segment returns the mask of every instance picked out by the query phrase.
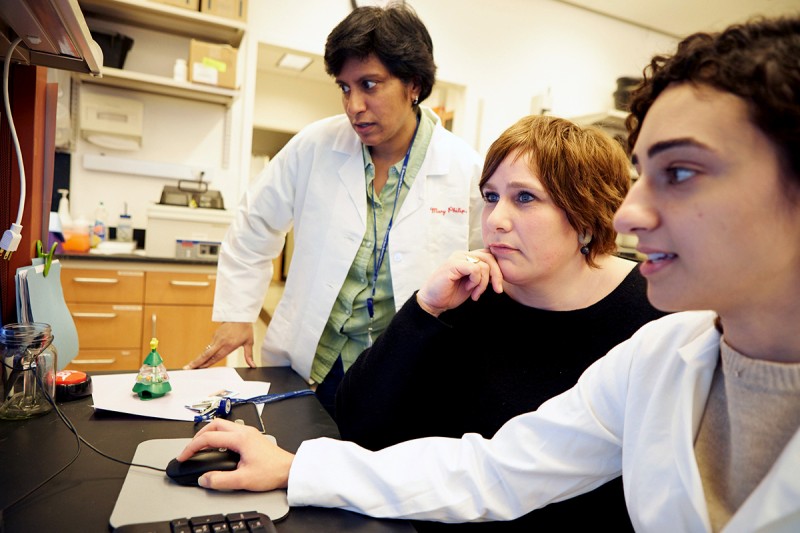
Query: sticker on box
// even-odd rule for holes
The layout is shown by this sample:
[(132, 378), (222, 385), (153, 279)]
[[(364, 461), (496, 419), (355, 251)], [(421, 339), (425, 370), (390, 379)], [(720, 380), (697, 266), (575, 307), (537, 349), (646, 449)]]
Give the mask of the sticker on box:
[(193, 69), (192, 76), (193, 81), (206, 84), (217, 85), (220, 71), (219, 70), (208, 65), (203, 62), (195, 62), (192, 66)]

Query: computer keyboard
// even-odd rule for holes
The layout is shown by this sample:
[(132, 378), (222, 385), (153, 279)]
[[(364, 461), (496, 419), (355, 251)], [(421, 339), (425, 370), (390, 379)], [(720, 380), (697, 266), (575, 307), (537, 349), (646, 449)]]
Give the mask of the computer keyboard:
[(278, 533), (269, 516), (253, 511), (251, 512), (207, 515), (188, 518), (179, 518), (167, 521), (124, 525), (114, 529), (114, 533), (220, 533), (225, 532), (248, 533)]

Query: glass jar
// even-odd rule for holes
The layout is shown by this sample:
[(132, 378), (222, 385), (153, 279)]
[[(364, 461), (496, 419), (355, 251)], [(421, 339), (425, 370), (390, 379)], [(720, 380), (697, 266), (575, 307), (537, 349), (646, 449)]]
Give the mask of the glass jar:
[(57, 352), (52, 343), (54, 338), (50, 324), (33, 322), (7, 324), (0, 329), (0, 359), (3, 365), (2, 380), (2, 404), (0, 404), (0, 419), (24, 419), (44, 414), (52, 410), (52, 402), (55, 395), (55, 374), (57, 362)]

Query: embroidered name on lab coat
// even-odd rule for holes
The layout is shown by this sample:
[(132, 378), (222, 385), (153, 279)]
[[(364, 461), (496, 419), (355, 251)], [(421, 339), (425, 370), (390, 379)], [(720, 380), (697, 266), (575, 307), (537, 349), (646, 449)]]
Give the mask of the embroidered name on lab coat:
[(452, 206), (444, 209), (433, 207), (430, 208), (430, 212), (433, 214), (443, 215), (450, 214), (466, 214), (467, 210), (464, 208)]

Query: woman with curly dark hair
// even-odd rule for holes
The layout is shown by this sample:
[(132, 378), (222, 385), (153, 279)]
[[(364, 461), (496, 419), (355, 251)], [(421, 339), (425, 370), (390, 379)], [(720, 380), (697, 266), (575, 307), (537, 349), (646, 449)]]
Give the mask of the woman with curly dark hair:
[[(647, 255), (639, 270), (648, 282), (648, 298), (657, 308), (674, 313), (647, 324), (591, 366), (572, 389), (509, 421), (490, 440), (471, 433), (459, 439), (428, 438), (408, 441), (373, 453), (347, 442), (323, 439), (305, 442), (294, 456), (266, 442), (258, 431), (220, 420), (203, 429), (181, 454), (181, 459), (206, 446), (232, 446), (246, 459), (238, 472), (209, 474), (201, 483), (208, 488), (288, 489), (289, 504), (341, 507), (372, 515), (453, 522), (503, 520), (588, 491), (622, 472), (626, 502), (634, 527), (640, 531), (800, 531), (800, 145), (800, 17), (753, 20), (715, 34), (695, 34), (683, 40), (674, 56), (657, 56), (646, 69), (643, 85), (632, 95), (631, 156), (640, 176), (616, 214), (615, 228), (638, 237), (638, 252)], [(526, 331), (475, 331), (476, 335), (516, 335), (522, 348), (538, 341)]]

